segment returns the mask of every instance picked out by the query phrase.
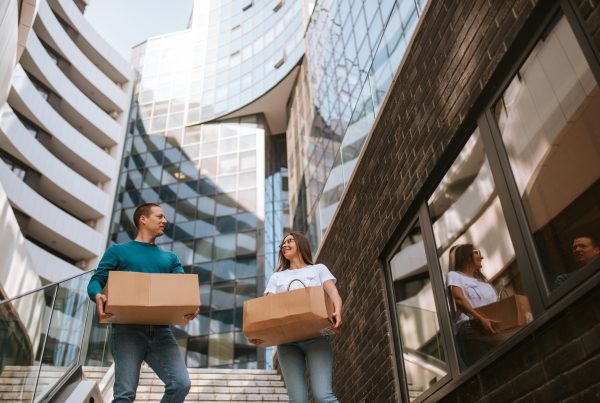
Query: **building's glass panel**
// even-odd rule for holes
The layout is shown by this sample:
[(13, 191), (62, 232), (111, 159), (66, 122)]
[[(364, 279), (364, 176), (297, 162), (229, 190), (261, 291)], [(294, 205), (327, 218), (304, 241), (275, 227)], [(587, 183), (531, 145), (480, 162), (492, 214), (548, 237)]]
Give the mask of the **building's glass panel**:
[[(492, 323), (493, 318), (480, 314), (474, 315), (471, 310), (514, 295), (524, 296), (524, 304), (528, 304), (513, 246), (508, 230), (478, 128), (472, 135), (428, 201), (438, 255), (443, 276), (446, 283), (447, 299), (453, 322), (456, 345), (462, 370), (468, 367), (509, 338), (521, 328), (517, 326), (498, 331), (499, 323)], [(533, 319), (530, 314), (525, 316), (528, 322)]]
[(532, 235), (542, 264), (548, 288), (553, 289), (585, 272), (590, 273), (600, 268), (600, 117), (600, 97), (597, 83), (566, 19), (562, 17), (547, 36), (537, 44), (495, 106), (496, 119), (501, 132)]
[(440, 329), (432, 286), (430, 279), (420, 225), (416, 223), (411, 229), (390, 261), (391, 276), (393, 284), (393, 292), (402, 347), (403, 364), (410, 393), (411, 400), (417, 397), (448, 373), (447, 360)]

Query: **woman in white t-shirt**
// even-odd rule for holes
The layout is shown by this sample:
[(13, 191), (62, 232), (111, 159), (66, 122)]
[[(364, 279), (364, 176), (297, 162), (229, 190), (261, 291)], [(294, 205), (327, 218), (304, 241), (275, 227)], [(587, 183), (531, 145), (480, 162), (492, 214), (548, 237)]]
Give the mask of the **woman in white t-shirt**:
[(483, 331), (490, 334), (495, 334), (497, 321), (485, 317), (474, 309), (497, 301), (497, 294), (495, 290), (489, 283), (481, 271), (483, 258), (482, 253), (471, 244), (463, 244), (450, 249), (450, 269), (447, 284), (450, 288), (457, 310), (456, 324), (457, 330), (458, 348), (460, 356), (465, 365), (470, 365), (490, 350), (490, 346), (473, 338), (472, 320), (476, 321)]
[[(330, 341), (330, 336), (326, 335), (310, 339), (277, 346), (279, 360), (291, 403), (303, 403), (308, 402), (307, 384), (305, 375), (307, 365), (310, 372), (312, 392), (314, 399), (318, 402), (338, 402), (332, 390), (332, 374), (333, 354)], [(340, 330), (342, 323), (342, 300), (335, 285), (336, 279), (324, 264), (313, 264), (309, 241), (304, 235), (291, 231), (283, 240), (280, 246), (278, 267), (270, 278), (264, 294), (284, 292), (304, 287), (322, 285), (334, 304), (334, 331)], [(264, 341), (251, 338), (250, 342), (259, 345)]]

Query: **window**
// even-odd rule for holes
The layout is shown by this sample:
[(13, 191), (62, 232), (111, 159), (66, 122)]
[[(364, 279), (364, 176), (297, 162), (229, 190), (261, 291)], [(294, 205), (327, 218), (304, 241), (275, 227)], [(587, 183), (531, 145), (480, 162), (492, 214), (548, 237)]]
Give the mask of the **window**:
[(476, 129), (428, 201), (436, 249), (445, 284), (446, 297), (454, 329), (456, 347), (461, 368), (467, 368), (485, 355), (520, 328), (516, 328), (508, 332), (501, 332), (495, 337), (496, 330), (490, 330), (488, 326), (498, 326), (489, 322), (492, 318), (484, 314), (474, 315), (472, 309), (497, 302), (500, 298), (515, 295), (519, 298), (525, 294), (515, 254), (489, 164), (483, 149), (483, 145), (479, 130)]
[(448, 373), (448, 367), (446, 363), (446, 355), (440, 330), (433, 290), (429, 275), (425, 251), (420, 226), (418, 221), (407, 234), (389, 263), (391, 271), (395, 309), (402, 347), (403, 364), (407, 382), (411, 391), (410, 396), (412, 401)]
[(386, 276), (394, 319), (399, 365), (408, 381), (403, 393), (412, 400), (421, 395), (438, 400), (444, 392), (433, 394), (444, 382), (457, 379), (467, 370), (478, 370), (488, 364), (494, 351), (509, 349), (517, 332), (526, 332), (543, 324), (534, 320), (549, 307), (565, 308), (555, 303), (566, 295), (576, 298), (575, 287), (600, 270), (600, 118), (600, 102), (597, 79), (566, 17), (559, 15), (553, 18), (543, 35), (515, 68), (516, 72), (491, 100), (468, 139), (427, 200), (416, 201), (420, 209), (419, 218), (403, 227), (387, 260)]
[(548, 35), (538, 43), (501, 96), (494, 108), (496, 122), (500, 131), (527, 220), (544, 273), (547, 289), (552, 290), (600, 267), (600, 145), (598, 112), (600, 108), (598, 85), (566, 19), (562, 17)]

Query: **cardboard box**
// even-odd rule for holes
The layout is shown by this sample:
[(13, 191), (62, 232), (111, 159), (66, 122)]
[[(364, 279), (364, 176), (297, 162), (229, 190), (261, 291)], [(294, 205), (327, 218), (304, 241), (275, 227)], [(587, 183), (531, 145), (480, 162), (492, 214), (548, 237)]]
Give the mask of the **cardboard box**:
[(489, 334), (482, 329), (479, 321), (473, 320), (474, 338), (484, 342), (493, 346), (498, 346), (511, 337), (522, 327), (533, 320), (530, 304), (526, 296), (520, 295), (514, 295), (498, 301), (475, 309), (488, 319), (499, 321), (496, 325), (497, 334)]
[(322, 286), (316, 286), (275, 294), (270, 294), (266, 296), (246, 301), (243, 307), (243, 333), (249, 339), (260, 339), (264, 341), (260, 346), (265, 347), (304, 340), (326, 334), (332, 334), (333, 314), (334, 307), (332, 302)]
[(197, 274), (153, 274), (136, 272), (110, 271), (108, 281), (104, 291), (107, 296), (107, 302), (105, 306), (105, 312), (113, 314), (111, 318), (100, 323), (141, 324), (155, 325), (162, 324), (184, 324), (189, 321), (183, 315), (193, 313), (200, 307), (200, 296)]
[(526, 296), (522, 295), (514, 295), (493, 303), (476, 308), (475, 310), (487, 318), (499, 321), (496, 328), (497, 330), (502, 331), (512, 329), (517, 327), (521, 327), (528, 323), (533, 319), (529, 302)]

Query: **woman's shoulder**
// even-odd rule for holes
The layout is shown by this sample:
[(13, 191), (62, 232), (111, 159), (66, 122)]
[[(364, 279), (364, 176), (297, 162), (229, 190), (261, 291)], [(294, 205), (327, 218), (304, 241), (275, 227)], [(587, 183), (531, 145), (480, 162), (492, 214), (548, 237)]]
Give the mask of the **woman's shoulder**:
[(311, 266), (314, 270), (319, 271), (325, 270), (329, 271), (328, 267), (325, 265), (321, 263), (316, 263)]

